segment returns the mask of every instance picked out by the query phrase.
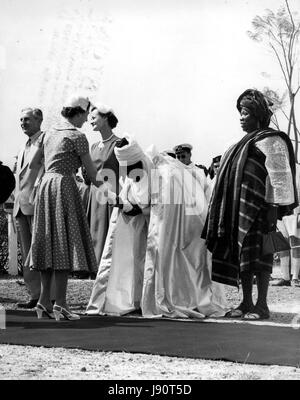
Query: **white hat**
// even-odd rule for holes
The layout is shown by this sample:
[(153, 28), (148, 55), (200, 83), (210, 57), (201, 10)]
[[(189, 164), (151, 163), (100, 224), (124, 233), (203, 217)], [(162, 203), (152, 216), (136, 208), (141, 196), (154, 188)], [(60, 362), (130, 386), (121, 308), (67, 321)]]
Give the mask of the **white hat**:
[(183, 144), (178, 145), (173, 148), (173, 150), (174, 150), (176, 154), (180, 153), (184, 151), (191, 151), (193, 148), (193, 146), (187, 143), (183, 143)]
[(87, 110), (90, 104), (89, 98), (79, 95), (73, 95), (64, 103), (64, 107), (70, 107), (74, 108), (76, 107), (80, 107), (85, 111)]
[(113, 109), (110, 107), (102, 103), (96, 102), (97, 103), (93, 103), (92, 106), (96, 108), (100, 113), (105, 114), (109, 113), (110, 112), (115, 115)]

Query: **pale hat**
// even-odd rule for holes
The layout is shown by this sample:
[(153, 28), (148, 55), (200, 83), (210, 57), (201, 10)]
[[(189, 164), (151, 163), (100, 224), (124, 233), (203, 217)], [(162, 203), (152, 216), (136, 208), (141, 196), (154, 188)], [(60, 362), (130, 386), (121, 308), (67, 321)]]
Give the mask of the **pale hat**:
[(101, 114), (106, 114), (111, 113), (115, 115), (115, 114), (112, 108), (105, 104), (98, 102), (92, 104), (92, 107), (97, 109)]
[(81, 107), (85, 112), (89, 108), (90, 104), (89, 98), (84, 96), (78, 95), (71, 95), (66, 101), (63, 106), (66, 107), (70, 107), (74, 108), (77, 107)]
[(189, 151), (190, 152), (193, 148), (193, 146), (187, 143), (185, 143), (175, 146), (173, 150), (174, 150), (176, 154), (178, 154), (185, 151)]

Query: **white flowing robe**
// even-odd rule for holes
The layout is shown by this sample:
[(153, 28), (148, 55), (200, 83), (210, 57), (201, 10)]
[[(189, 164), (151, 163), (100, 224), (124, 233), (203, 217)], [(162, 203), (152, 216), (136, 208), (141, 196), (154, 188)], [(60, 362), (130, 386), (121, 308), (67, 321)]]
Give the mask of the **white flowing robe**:
[[(152, 174), (146, 175), (140, 181), (134, 183), (132, 179), (126, 177), (120, 196), (121, 200), (137, 205), (142, 209), (142, 213), (135, 216), (129, 216), (116, 208), (114, 209), (110, 220), (110, 224), (98, 272), (87, 308), (86, 313), (91, 315), (98, 314), (121, 315), (126, 314), (139, 308), (142, 294), (144, 268), (149, 220), (150, 188), (150, 183), (148, 179)], [(150, 172), (153, 168), (153, 164), (144, 153), (142, 161), (144, 170)]]
[(211, 282), (211, 259), (201, 235), (207, 214), (208, 202), (205, 192), (206, 183), (194, 168), (188, 168), (178, 161), (168, 156), (162, 156), (153, 148), (143, 160), (144, 168), (148, 173), (148, 179), (137, 183), (127, 179), (123, 191), (131, 203), (139, 205), (144, 213), (130, 217), (116, 209), (112, 215), (108, 234), (98, 273), (87, 309), (87, 314), (99, 314), (122, 315), (140, 308), (144, 317), (201, 318), (208, 316), (223, 316), (227, 310), (224, 291), (222, 285)]
[(205, 242), (201, 237), (207, 213), (210, 192), (207, 188), (206, 176), (196, 167), (191, 168), (170, 157), (152, 154), (156, 170), (156, 179), (153, 179), (152, 186), (161, 185), (152, 190), (152, 201), (147, 244), (143, 289), (141, 304), (142, 314), (146, 317), (158, 317), (163, 316), (175, 318), (184, 318), (188, 317), (201, 318), (208, 316), (223, 316), (226, 311), (225, 293), (222, 285), (211, 283), (211, 254), (206, 250)]

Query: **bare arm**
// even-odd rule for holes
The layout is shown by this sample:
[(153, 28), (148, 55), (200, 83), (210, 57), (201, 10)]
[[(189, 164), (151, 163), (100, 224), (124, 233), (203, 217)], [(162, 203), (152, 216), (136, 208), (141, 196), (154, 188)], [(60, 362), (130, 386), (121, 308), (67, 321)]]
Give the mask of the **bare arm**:
[(103, 183), (103, 181), (99, 181), (96, 179), (97, 171), (95, 166), (91, 158), (89, 153), (84, 153), (86, 154), (81, 155), (81, 159), (84, 167), (88, 176), (94, 185), (98, 187), (102, 185)]

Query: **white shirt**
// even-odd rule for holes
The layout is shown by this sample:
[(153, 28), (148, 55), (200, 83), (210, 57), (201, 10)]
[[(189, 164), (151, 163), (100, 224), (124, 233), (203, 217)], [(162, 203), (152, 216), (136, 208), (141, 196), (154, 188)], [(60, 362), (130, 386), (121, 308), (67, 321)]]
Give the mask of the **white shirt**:
[(22, 166), (28, 162), (27, 158), (29, 153), (30, 153), (31, 147), (35, 145), (42, 132), (39, 129), (39, 131), (35, 133), (35, 134), (28, 138), (27, 143), (26, 141), (25, 149), (23, 155)]

